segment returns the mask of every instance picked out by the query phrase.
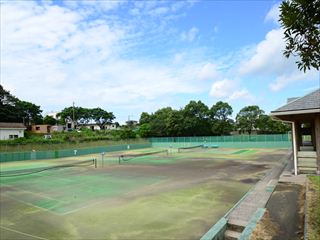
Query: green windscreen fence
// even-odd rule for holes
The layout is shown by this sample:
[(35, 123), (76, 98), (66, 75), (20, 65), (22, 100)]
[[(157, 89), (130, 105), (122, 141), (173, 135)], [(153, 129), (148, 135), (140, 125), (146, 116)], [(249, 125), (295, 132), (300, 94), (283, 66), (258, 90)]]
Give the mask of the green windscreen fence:
[(150, 138), (153, 147), (173, 147), (178, 148), (182, 147), (195, 146), (200, 144), (209, 147), (239, 148), (291, 148), (291, 134), (273, 134), (271, 135), (245, 135), (223, 136), (210, 136), (188, 137), (164, 137)]
[(127, 150), (129, 145), (129, 149), (133, 149), (148, 148), (152, 146), (151, 143), (142, 143), (140, 144), (130, 144), (116, 145), (96, 147), (91, 148), (73, 149), (56, 150), (42, 151), (20, 152), (14, 152), (0, 153), (0, 162), (21, 161), (26, 160), (49, 159), (67, 157), (78, 155), (97, 154), (95, 153), (110, 152)]

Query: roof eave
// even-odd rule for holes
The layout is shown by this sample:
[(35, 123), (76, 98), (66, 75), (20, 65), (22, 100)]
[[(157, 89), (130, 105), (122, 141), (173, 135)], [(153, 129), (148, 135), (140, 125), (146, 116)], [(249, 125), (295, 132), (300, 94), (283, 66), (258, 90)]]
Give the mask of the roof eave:
[(318, 109), (310, 109), (298, 110), (282, 111), (273, 111), (269, 114), (272, 116), (276, 116), (291, 115), (307, 114), (314, 113), (320, 113), (320, 108)]

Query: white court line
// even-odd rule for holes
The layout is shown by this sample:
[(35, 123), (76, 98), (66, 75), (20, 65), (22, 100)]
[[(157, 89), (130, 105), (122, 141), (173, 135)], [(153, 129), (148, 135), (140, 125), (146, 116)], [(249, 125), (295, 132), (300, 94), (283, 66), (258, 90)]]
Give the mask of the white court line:
[(37, 239), (48, 240), (47, 238), (44, 238), (33, 235), (26, 233), (20, 231), (5, 227), (0, 225), (0, 228), (2, 228), (6, 230), (21, 234), (27, 236), (32, 237)]

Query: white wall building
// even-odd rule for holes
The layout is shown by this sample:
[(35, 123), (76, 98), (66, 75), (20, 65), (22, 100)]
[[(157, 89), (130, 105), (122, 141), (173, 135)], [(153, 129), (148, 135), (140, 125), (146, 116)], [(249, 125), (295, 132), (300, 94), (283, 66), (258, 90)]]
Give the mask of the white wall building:
[(114, 123), (110, 123), (112, 124), (107, 124), (105, 125), (105, 129), (110, 130), (114, 130), (118, 129), (118, 124)]
[(0, 140), (7, 140), (19, 138), (24, 137), (24, 131), (26, 128), (23, 123), (10, 123), (0, 122)]
[(62, 132), (66, 131), (67, 127), (64, 125), (54, 125), (52, 126), (51, 127), (51, 132)]

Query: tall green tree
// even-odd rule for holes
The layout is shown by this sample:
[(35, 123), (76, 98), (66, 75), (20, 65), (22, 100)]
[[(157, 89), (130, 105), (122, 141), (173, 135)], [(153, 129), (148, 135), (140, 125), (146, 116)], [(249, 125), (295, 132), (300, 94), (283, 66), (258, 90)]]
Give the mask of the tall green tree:
[(94, 122), (98, 125), (99, 125), (101, 129), (104, 129), (106, 124), (111, 123), (115, 118), (115, 117), (112, 112), (108, 112), (100, 108), (92, 108), (94, 109), (79, 107), (68, 107), (66, 108), (65, 108), (59, 113), (57, 115), (59, 118), (60, 116), (63, 121), (63, 123), (72, 122), (73, 120), (76, 125), (88, 124), (86, 123)]
[(165, 107), (167, 108), (162, 108), (158, 110), (153, 114), (152, 119), (150, 123), (151, 130), (153, 135), (156, 136), (169, 136), (169, 131), (170, 126), (168, 122), (168, 120), (170, 115), (173, 110), (171, 107)]
[(277, 134), (286, 133), (290, 130), (290, 126), (287, 124), (280, 121), (276, 121), (271, 118), (270, 116), (262, 114), (259, 118), (257, 122), (257, 126), (259, 130), (259, 133), (266, 134)]
[(43, 122), (44, 124), (55, 125), (57, 122), (57, 120), (51, 116), (48, 115), (44, 117)]
[(90, 118), (98, 125), (99, 125), (100, 129), (105, 129), (105, 125), (108, 124), (112, 123), (112, 122), (115, 118), (114, 114), (112, 112), (108, 112), (100, 108), (93, 108), (93, 109), (88, 110)]
[(209, 108), (205, 104), (200, 101), (196, 102), (197, 101), (190, 101), (184, 108), (182, 111), (183, 113), (183, 123), (184, 131), (183, 131), (185, 135), (193, 136), (210, 135), (211, 129), (209, 115)]
[(30, 102), (20, 100), (14, 96), (10, 94), (10, 92), (6, 90), (0, 85), (0, 121), (5, 122), (23, 122), (26, 126), (30, 126), (32, 124), (37, 124), (42, 123), (42, 118), (40, 106), (34, 104)]
[(138, 135), (143, 138), (151, 137), (152, 135), (151, 126), (150, 128), (150, 123), (144, 123), (140, 125), (139, 124), (138, 131)]
[(0, 84), (0, 121), (3, 122), (22, 122), (22, 119), (18, 119), (18, 114), (15, 106), (17, 101), (19, 101), (17, 98), (10, 94), (10, 92), (6, 90)]
[(288, 57), (297, 55), (301, 58), (296, 62), (299, 69), (305, 71), (312, 67), (318, 70), (320, 69), (320, 0), (284, 0), (280, 6), (280, 22), (285, 31), (284, 32), (286, 44), (284, 55)]
[(146, 112), (142, 112), (140, 117), (139, 124), (151, 123), (149, 122), (152, 120), (152, 116)]
[(216, 104), (212, 106), (210, 110), (210, 114), (212, 121), (212, 131), (214, 135), (229, 135), (230, 133), (233, 129), (233, 120), (230, 118), (233, 112), (232, 108), (229, 104), (225, 102), (220, 101), (216, 103)]
[(250, 136), (252, 132), (252, 131), (258, 129), (259, 121), (260, 116), (264, 114), (264, 111), (259, 108), (258, 106), (254, 105), (252, 106), (247, 106), (241, 109), (239, 113), (237, 114), (236, 119), (237, 126), (239, 130), (243, 133), (247, 132)]
[(60, 117), (63, 124), (70, 122), (74, 122), (77, 126), (77, 124), (81, 124), (81, 120), (83, 116), (82, 111), (83, 113), (82, 108), (78, 107), (74, 107), (70, 106), (72, 107), (67, 107), (62, 110), (62, 111), (57, 114), (57, 117)]

